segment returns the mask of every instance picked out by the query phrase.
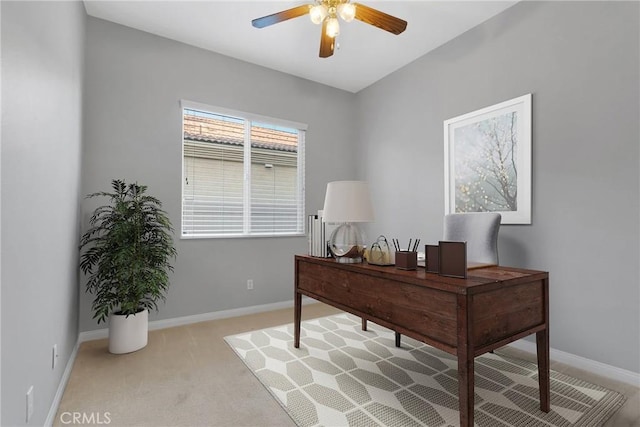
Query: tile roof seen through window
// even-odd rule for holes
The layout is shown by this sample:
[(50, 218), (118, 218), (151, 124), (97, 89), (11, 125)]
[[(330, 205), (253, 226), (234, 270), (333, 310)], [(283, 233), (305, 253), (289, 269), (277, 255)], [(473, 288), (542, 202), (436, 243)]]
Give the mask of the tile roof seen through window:
[[(225, 143), (236, 145), (242, 145), (244, 140), (244, 127), (243, 123), (239, 123), (221, 120), (210, 117), (206, 117), (189, 114), (184, 114), (184, 138), (197, 141)], [(251, 141), (252, 147), (264, 148), (285, 151), (297, 151), (297, 145), (298, 137), (297, 133), (253, 125), (251, 129)]]

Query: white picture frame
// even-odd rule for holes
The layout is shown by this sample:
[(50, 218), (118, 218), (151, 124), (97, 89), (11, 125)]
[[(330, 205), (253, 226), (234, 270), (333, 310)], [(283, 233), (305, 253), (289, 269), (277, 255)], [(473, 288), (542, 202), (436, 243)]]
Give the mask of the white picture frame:
[(502, 224), (531, 224), (531, 175), (532, 95), (528, 94), (444, 121), (445, 214), (469, 212), (499, 212), (502, 217)]

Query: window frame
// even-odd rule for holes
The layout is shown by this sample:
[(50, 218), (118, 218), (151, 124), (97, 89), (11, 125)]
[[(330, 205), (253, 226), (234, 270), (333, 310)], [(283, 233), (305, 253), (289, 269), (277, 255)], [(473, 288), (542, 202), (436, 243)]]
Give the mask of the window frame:
[[(225, 108), (182, 99), (180, 102), (181, 124), (180, 132), (181, 136), (181, 174), (180, 223), (180, 239), (205, 239), (248, 238), (269, 238), (306, 236), (305, 223), (306, 214), (305, 209), (305, 148), (307, 124)], [(183, 230), (184, 222), (184, 202), (185, 198), (184, 189), (185, 165), (184, 120), (184, 109), (191, 109), (213, 114), (228, 116), (244, 120), (251, 123), (257, 123), (289, 128), (298, 130), (297, 165), (298, 204), (296, 208), (301, 227), (299, 232), (275, 233), (250, 233), (251, 223), (251, 154), (250, 133), (251, 125), (245, 128), (245, 141), (243, 155), (243, 232), (230, 234), (184, 234)]]

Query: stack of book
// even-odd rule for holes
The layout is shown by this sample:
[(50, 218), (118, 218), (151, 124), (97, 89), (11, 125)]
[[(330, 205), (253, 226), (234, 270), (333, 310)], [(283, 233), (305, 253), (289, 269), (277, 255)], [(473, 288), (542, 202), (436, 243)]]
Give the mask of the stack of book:
[(328, 249), (328, 242), (330, 235), (329, 229), (333, 229), (329, 225), (323, 222), (322, 213), (321, 209), (318, 214), (312, 215), (308, 215), (307, 225), (308, 239), (308, 255), (327, 258), (331, 256), (330, 252)]

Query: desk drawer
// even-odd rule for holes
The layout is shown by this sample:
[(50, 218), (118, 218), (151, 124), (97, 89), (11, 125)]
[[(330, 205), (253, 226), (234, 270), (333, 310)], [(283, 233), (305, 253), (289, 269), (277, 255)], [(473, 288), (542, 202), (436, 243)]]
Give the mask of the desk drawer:
[(456, 343), (456, 295), (422, 286), (334, 268), (329, 268), (313, 263), (304, 263), (303, 267), (299, 265), (297, 286), (303, 290), (352, 309), (365, 315), (385, 321), (423, 336), (454, 347)]

